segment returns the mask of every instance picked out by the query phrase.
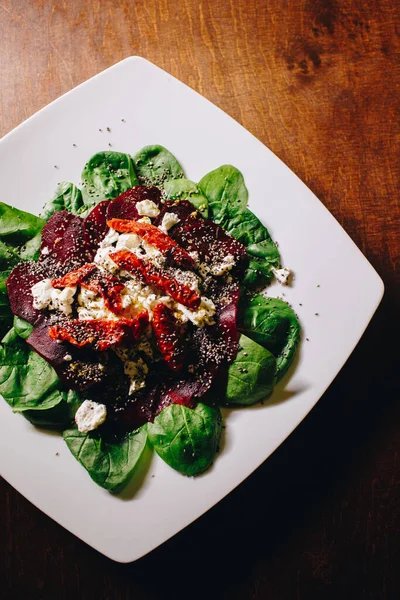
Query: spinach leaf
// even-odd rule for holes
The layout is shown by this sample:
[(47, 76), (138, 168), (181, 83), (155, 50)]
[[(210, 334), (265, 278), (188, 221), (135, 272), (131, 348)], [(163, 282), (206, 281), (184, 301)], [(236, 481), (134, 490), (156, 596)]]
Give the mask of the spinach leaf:
[(230, 235), (242, 243), (246, 248), (249, 262), (242, 281), (245, 286), (250, 287), (261, 284), (263, 279), (271, 279), (273, 275), (271, 268), (278, 268), (280, 263), (280, 257), (278, 249), (272, 240), (267, 229), (255, 215), (248, 209), (236, 213), (231, 211), (226, 216), (221, 225)]
[(280, 379), (288, 369), (294, 357), (301, 336), (301, 327), (294, 311), (287, 303), (280, 299), (257, 295), (241, 307), (239, 317), (239, 330), (252, 339), (272, 352), (277, 360), (277, 378)]
[(230, 165), (224, 165), (206, 174), (199, 182), (198, 187), (204, 196), (208, 199), (209, 207), (209, 214), (216, 224), (220, 224), (226, 219), (242, 211), (246, 208), (248, 200), (248, 192), (244, 182), (243, 176), (239, 170)]
[(208, 218), (208, 200), (199, 190), (195, 183), (187, 179), (182, 178), (180, 179), (173, 179), (165, 182), (164, 186), (164, 190), (168, 199), (189, 200), (192, 205), (201, 213), (204, 218)]
[(165, 147), (158, 145), (151, 145), (143, 148), (133, 157), (134, 165), (137, 175), (141, 184), (146, 185), (153, 185), (163, 189), (165, 182), (170, 180), (184, 177), (183, 169), (175, 157)]
[(127, 154), (110, 151), (105, 151), (96, 154), (89, 159), (84, 168), (82, 174), (82, 179), (84, 186), (83, 200), (85, 204), (96, 205), (100, 200), (116, 197), (139, 183), (134, 168), (132, 158)]
[(88, 472), (93, 481), (100, 486), (112, 492), (118, 492), (125, 486), (132, 474), (145, 448), (147, 435), (145, 424), (139, 430), (129, 433), (126, 438), (120, 441), (105, 441), (98, 432), (80, 433), (77, 428), (70, 429), (63, 432), (63, 437), (69, 449), (74, 456)]
[(32, 332), (34, 328), (33, 325), (32, 325), (23, 319), (15, 315), (14, 317), (13, 324), (14, 330), (20, 338), (26, 340)]
[(52, 199), (48, 201), (42, 210), (41, 216), (45, 219), (49, 219), (52, 214), (58, 211), (66, 210), (76, 215), (81, 213), (80, 212), (84, 206), (82, 194), (80, 189), (72, 183), (64, 181), (64, 182), (59, 183)]
[(41, 218), (21, 210), (12, 207), (4, 203), (0, 202), (0, 240), (9, 244), (14, 248), (25, 244), (39, 233), (45, 224), (45, 220)]
[(53, 368), (42, 358), (28, 347), (24, 341), (14, 332), (7, 337), (5, 343), (0, 344), (0, 392), (14, 411), (21, 411), (29, 409), (36, 409), (40, 406), (41, 411), (49, 405), (54, 407), (53, 392), (59, 389), (60, 382)]
[(236, 359), (229, 365), (225, 391), (225, 399), (227, 404), (251, 405), (269, 396), (273, 389), (275, 381), (276, 365), (276, 360), (272, 353), (265, 348), (244, 335), (240, 335), (239, 350)]
[(156, 418), (153, 423), (148, 423), (148, 432), (150, 441), (158, 455), (170, 466), (176, 470), (188, 476), (198, 475), (207, 469), (212, 463), (215, 457), (221, 432), (221, 415), (218, 409), (200, 403), (193, 409), (177, 404), (168, 405)]
[(12, 324), (13, 318), (12, 312), (9, 303), (8, 298), (6, 293), (0, 292), (0, 337), (1, 339), (10, 328)]
[[(50, 426), (54, 428), (64, 428), (70, 426), (74, 419), (75, 413), (82, 401), (77, 392), (73, 390), (65, 391), (57, 390), (53, 392), (54, 398), (54, 405), (50, 407), (51, 399), (47, 400), (45, 409), (42, 404), (36, 409), (30, 409), (22, 411), (23, 416), (33, 424), (39, 426)], [(18, 412), (15, 408), (14, 412)]]

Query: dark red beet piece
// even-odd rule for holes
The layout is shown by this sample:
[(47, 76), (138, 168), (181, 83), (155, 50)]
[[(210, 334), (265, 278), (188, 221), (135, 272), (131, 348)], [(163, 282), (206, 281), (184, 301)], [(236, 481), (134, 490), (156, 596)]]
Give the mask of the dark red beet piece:
[(200, 261), (210, 265), (221, 263), (224, 258), (229, 254), (233, 256), (237, 267), (239, 266), (246, 257), (246, 248), (238, 241), (229, 235), (219, 226), (209, 220), (193, 219), (189, 218), (183, 224), (178, 223), (171, 232), (171, 236), (177, 243), (185, 248), (189, 252), (197, 252)]
[(73, 389), (84, 390), (102, 383), (107, 377), (107, 371), (100, 365), (98, 354), (85, 350), (81, 350), (73, 346), (66, 342), (61, 342), (51, 339), (49, 335), (49, 327), (44, 323), (35, 328), (27, 340), (28, 345), (50, 364), (55, 370), (60, 379), (66, 383), (67, 387)]
[(173, 213), (177, 215), (181, 222), (174, 226), (169, 230), (169, 234), (173, 231), (176, 226), (180, 225), (192, 220), (204, 220), (202, 216), (188, 200), (168, 200), (163, 205), (160, 213), (154, 221), (154, 225), (160, 226), (166, 213)]
[(162, 206), (161, 199), (162, 199), (160, 190), (158, 188), (149, 186), (135, 186), (122, 194), (110, 202), (107, 213), (107, 219), (109, 220), (113, 218), (126, 219), (131, 219), (136, 220), (141, 218), (136, 208), (137, 203), (144, 200), (149, 200), (155, 203), (159, 208)]
[(93, 260), (100, 243), (104, 238), (107, 233), (109, 228), (107, 224), (107, 214), (108, 206), (111, 201), (109, 200), (104, 200), (95, 206), (87, 216), (84, 221), (83, 227), (84, 229), (84, 238), (89, 254), (89, 260)]
[(83, 219), (64, 210), (56, 212), (52, 215), (42, 230), (41, 252), (39, 262), (44, 263), (48, 274), (47, 276), (59, 276), (79, 267), (89, 261), (89, 254), (87, 250), (84, 238)]
[(43, 311), (38, 310), (33, 307), (33, 297), (31, 291), (33, 285), (47, 277), (43, 266), (39, 263), (31, 262), (22, 262), (16, 265), (7, 279), (7, 290), (12, 311), (16, 315), (33, 325), (37, 324), (45, 319)]

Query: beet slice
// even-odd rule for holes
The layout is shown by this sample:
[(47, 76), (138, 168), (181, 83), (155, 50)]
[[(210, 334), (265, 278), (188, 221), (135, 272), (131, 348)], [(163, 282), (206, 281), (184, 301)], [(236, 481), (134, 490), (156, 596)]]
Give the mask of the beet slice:
[(166, 258), (169, 265), (178, 268), (185, 269), (192, 269), (196, 266), (193, 258), (182, 248), (166, 234), (152, 224), (144, 223), (140, 223), (134, 220), (112, 219), (108, 221), (108, 225), (119, 232), (130, 233), (134, 233), (138, 235), (147, 242), (159, 250)]
[(49, 335), (49, 328), (47, 324), (43, 323), (36, 327), (26, 341), (30, 347), (34, 350), (52, 366), (62, 381), (71, 389), (84, 390), (103, 383), (107, 377), (106, 369), (99, 362), (99, 355), (90, 351), (78, 349), (66, 342), (60, 342), (52, 339)]
[(162, 199), (161, 192), (158, 188), (150, 186), (135, 186), (122, 194), (110, 202), (107, 213), (107, 219), (109, 220), (114, 218), (123, 219), (131, 219), (136, 220), (142, 217), (140, 216), (135, 205), (139, 202), (145, 200), (149, 200), (155, 203), (159, 209), (162, 205)]
[(104, 300), (106, 307), (111, 311), (117, 313), (122, 311), (122, 306), (121, 291), (125, 288), (117, 278), (112, 275), (103, 273), (98, 269), (96, 265), (92, 263), (88, 263), (75, 271), (68, 273), (62, 277), (52, 280), (52, 286), (57, 289), (63, 288), (69, 286), (73, 286), (80, 285), (85, 288), (100, 294)]
[(143, 333), (149, 322), (147, 311), (143, 311), (132, 319), (123, 319), (116, 320), (98, 319), (84, 320), (72, 319), (63, 321), (61, 324), (54, 325), (49, 328), (49, 336), (54, 340), (58, 340), (67, 341), (73, 345), (79, 347), (89, 346), (98, 351), (104, 351), (114, 346), (119, 343), (136, 339)]
[(153, 310), (153, 318), (152, 325), (157, 344), (164, 361), (172, 371), (177, 372), (182, 369), (186, 356), (186, 351), (185, 328), (176, 318), (172, 310), (162, 302), (159, 302)]
[(178, 216), (180, 220), (178, 224), (173, 226), (168, 232), (172, 232), (177, 225), (183, 224), (190, 220), (204, 220), (202, 216), (191, 203), (187, 200), (167, 200), (162, 207), (160, 213), (154, 221), (155, 226), (160, 226), (166, 213), (172, 213)]
[(169, 273), (154, 266), (151, 262), (141, 258), (127, 250), (121, 250), (110, 254), (110, 258), (123, 269), (139, 276), (141, 280), (150, 285), (152, 285), (164, 291), (178, 302), (191, 309), (195, 310), (200, 304), (201, 299), (198, 293), (176, 279)]
[(200, 262), (210, 265), (214, 265), (222, 262), (227, 255), (232, 255), (235, 261), (236, 267), (240, 266), (246, 256), (246, 248), (238, 241), (226, 233), (220, 226), (216, 225), (213, 221), (190, 218), (181, 224), (179, 222), (171, 232), (171, 237), (181, 246), (185, 247), (188, 252), (197, 252)]
[(44, 312), (33, 307), (33, 296), (31, 290), (32, 286), (47, 277), (44, 266), (39, 263), (30, 261), (28, 262), (22, 262), (16, 265), (10, 274), (6, 283), (11, 309), (14, 314), (34, 325), (38, 324), (46, 318)]
[(89, 262), (89, 255), (84, 238), (83, 219), (64, 210), (56, 212), (52, 215), (42, 230), (41, 252), (39, 262), (44, 263), (48, 274), (47, 276), (60, 276)]
[(109, 200), (104, 200), (95, 206), (86, 217), (83, 224), (84, 234), (84, 238), (87, 248), (89, 256), (89, 260), (93, 260), (100, 243), (104, 238), (107, 233), (109, 228), (107, 224), (107, 215), (108, 207), (111, 201)]

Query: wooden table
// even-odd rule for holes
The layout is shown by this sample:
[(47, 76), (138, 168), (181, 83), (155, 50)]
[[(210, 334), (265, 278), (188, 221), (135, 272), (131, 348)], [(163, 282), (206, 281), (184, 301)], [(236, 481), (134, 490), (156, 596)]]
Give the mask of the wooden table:
[(330, 599), (391, 599), (400, 598), (399, 507), (400, 465), (399, 386), (395, 384), (395, 344), (399, 313), (394, 304), (399, 271), (400, 107), (400, 12), (397, 0), (137, 0), (0, 0), (0, 134), (4, 134), (64, 92), (128, 55), (139, 54), (151, 60), (220, 106), (271, 148), (317, 195), (339, 221), (385, 280), (387, 295), (353, 356), (313, 411), (284, 445), (247, 481), (199, 521), (147, 557), (131, 565), (113, 564), (57, 525), (2, 481), (0, 519), (1, 527), (0, 586), (2, 598), (95, 599), (181, 599), (204, 598), (291, 600)]

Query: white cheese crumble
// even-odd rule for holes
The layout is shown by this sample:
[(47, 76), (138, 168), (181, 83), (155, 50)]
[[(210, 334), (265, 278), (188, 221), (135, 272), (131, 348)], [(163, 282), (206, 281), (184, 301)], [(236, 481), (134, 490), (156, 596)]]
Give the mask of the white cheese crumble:
[(114, 274), (119, 270), (118, 265), (110, 258), (109, 254), (116, 249), (112, 246), (106, 247), (99, 247), (94, 258), (94, 263), (100, 267)]
[(168, 212), (164, 214), (161, 225), (158, 228), (166, 234), (168, 233), (169, 229), (179, 222), (180, 222), (180, 218), (174, 213), (170, 213)]
[(105, 305), (104, 299), (99, 295), (97, 293), (82, 287), (78, 296), (78, 304), (77, 311), (79, 320), (106, 319), (117, 320), (119, 317), (109, 310)]
[(120, 234), (116, 231), (114, 229), (110, 228), (107, 234), (101, 242), (99, 246), (101, 248), (109, 247), (110, 246), (117, 242), (120, 236)]
[(292, 273), (290, 269), (286, 268), (277, 269), (273, 268), (272, 267), (272, 271), (275, 276), (275, 277), (281, 284), (286, 285), (287, 285), (290, 277)]
[(136, 234), (132, 233), (130, 234), (126, 233), (120, 235), (117, 241), (116, 246), (116, 250), (123, 249), (129, 249), (127, 250), (135, 249), (139, 247), (141, 242), (141, 238)]
[(153, 218), (158, 216), (160, 212), (160, 211), (157, 206), (153, 201), (149, 200), (142, 200), (144, 201), (137, 202), (136, 207), (138, 214), (141, 216), (149, 217)]
[(152, 223), (150, 218), (146, 216), (143, 217), (137, 220), (138, 223), (145, 223), (150, 224)]
[(61, 290), (53, 288), (51, 284), (51, 279), (45, 279), (36, 283), (31, 289), (33, 297), (33, 308), (40, 310), (47, 308), (50, 310), (58, 310), (68, 316), (72, 313), (72, 305), (77, 287), (66, 287)]
[(75, 421), (80, 432), (85, 433), (92, 431), (101, 425), (105, 421), (107, 414), (107, 410), (105, 405), (86, 399), (78, 409), (75, 415)]
[(47, 246), (45, 247), (41, 250), (41, 254), (44, 255), (48, 255), (49, 253), (49, 249)]
[(125, 283), (125, 289), (123, 290), (121, 295), (123, 308), (127, 308), (131, 306), (141, 310), (146, 309), (149, 313), (149, 317), (152, 318), (152, 312), (159, 299), (157, 294), (154, 289), (149, 286), (144, 285), (135, 279), (131, 279)]
[(176, 307), (175, 316), (184, 322), (190, 321), (198, 327), (203, 327), (206, 325), (212, 325), (216, 322), (213, 317), (215, 313), (216, 308), (212, 300), (203, 296), (199, 307), (198, 309), (194, 311), (190, 310), (180, 303), (176, 303)]
[(227, 254), (220, 263), (219, 263), (212, 265), (212, 266), (210, 270), (211, 274), (215, 276), (219, 276), (223, 275), (233, 268), (232, 267), (236, 264), (235, 263), (234, 256), (230, 254)]
[(126, 360), (124, 364), (124, 372), (130, 379), (129, 395), (131, 395), (146, 385), (146, 376), (149, 370), (148, 367), (141, 357), (134, 360)]

